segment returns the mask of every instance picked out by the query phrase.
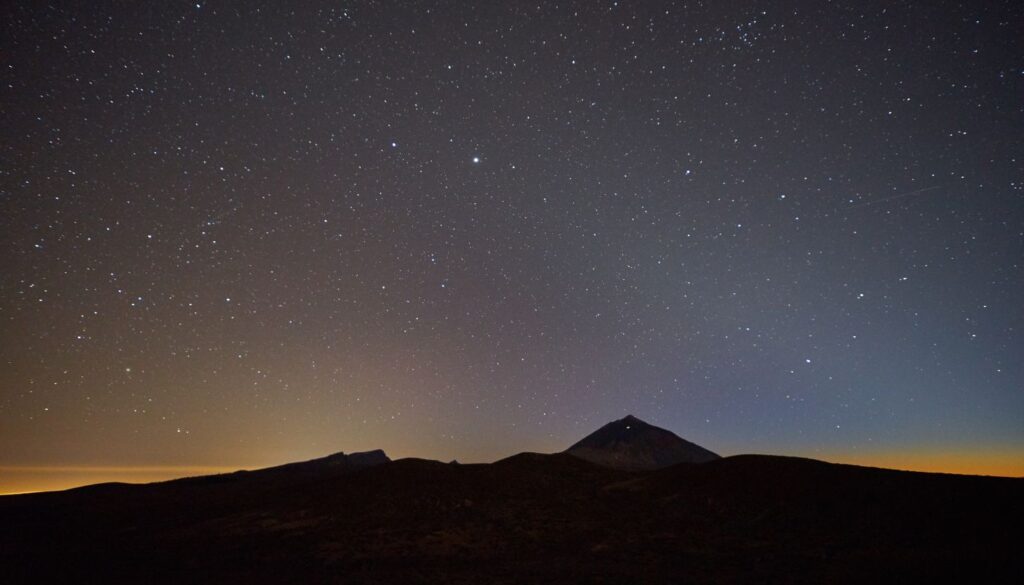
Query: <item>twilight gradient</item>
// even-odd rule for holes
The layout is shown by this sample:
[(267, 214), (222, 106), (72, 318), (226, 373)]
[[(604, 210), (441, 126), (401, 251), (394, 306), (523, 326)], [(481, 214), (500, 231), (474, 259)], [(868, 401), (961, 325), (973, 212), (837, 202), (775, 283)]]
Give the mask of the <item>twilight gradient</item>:
[(766, 452), (920, 469), (1024, 475), (1024, 68), (1024, 5), (1018, 2), (742, 2), (732, 3), (580, 2), (260, 2), (6, 3), (0, 21), (0, 129), (0, 492), (71, 486), (91, 467), (106, 478), (276, 464), (342, 451), (383, 448), (390, 454), (485, 462), (522, 450), (560, 450), (599, 425), (631, 413), (723, 454)]

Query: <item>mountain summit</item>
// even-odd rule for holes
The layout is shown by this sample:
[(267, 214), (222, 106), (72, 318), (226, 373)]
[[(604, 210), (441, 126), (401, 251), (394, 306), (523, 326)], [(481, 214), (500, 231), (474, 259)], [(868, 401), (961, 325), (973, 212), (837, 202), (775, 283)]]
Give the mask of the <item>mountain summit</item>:
[(609, 467), (628, 470), (649, 470), (667, 467), (680, 463), (700, 463), (720, 459), (719, 455), (683, 439), (670, 431), (649, 424), (629, 414), (624, 418), (607, 424), (570, 447), (565, 452), (588, 461)]

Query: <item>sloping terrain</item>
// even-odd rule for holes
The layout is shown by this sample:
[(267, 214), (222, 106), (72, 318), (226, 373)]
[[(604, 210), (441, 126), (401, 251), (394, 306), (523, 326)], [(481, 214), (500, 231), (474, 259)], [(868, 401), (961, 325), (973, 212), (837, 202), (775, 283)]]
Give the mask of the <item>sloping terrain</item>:
[(741, 456), (644, 472), (629, 472), (595, 465), (566, 454), (521, 454), (489, 465), (460, 465), (413, 459), (377, 463), (369, 467), (325, 466), (225, 475), (139, 486), (109, 484), (61, 492), (0, 497), (0, 565), (4, 583), (75, 582), (438, 583), (639, 583), (719, 582), (723, 583), (921, 581), (1019, 582), (1024, 575), (1018, 555), (1024, 480), (890, 471), (771, 456)]
[(594, 463), (623, 470), (650, 470), (663, 468), (682, 463), (701, 463), (721, 458), (717, 454), (688, 441), (665, 429), (651, 425), (631, 415), (607, 424), (568, 448), (565, 452)]

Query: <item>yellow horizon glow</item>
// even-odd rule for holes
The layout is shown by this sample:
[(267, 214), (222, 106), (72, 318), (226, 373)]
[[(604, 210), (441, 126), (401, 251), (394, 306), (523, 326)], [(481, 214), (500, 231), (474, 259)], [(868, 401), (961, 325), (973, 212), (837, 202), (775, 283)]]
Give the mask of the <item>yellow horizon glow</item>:
[[(137, 466), (87, 465), (24, 465), (20, 466), (0, 466), (0, 495), (13, 495), (65, 490), (94, 484), (113, 482), (142, 484), (196, 476), (229, 473), (241, 470), (263, 468), (267, 465), (210, 466), (141, 465)], [(1024, 476), (1024, 454), (1014, 450), (973, 451), (963, 450), (931, 451), (909, 449), (905, 450), (882, 450), (871, 452), (844, 452), (797, 454), (828, 462), (908, 471), (1020, 478)]]
[(1020, 478), (1024, 476), (1024, 454), (1017, 452), (990, 452), (956, 451), (930, 452), (893, 450), (864, 453), (844, 453), (819, 456), (830, 462), (908, 471)]
[(0, 496), (59, 491), (101, 483), (117, 482), (121, 483), (142, 484), (196, 476), (229, 473), (240, 470), (255, 468), (251, 466), (190, 466), (142, 465), (138, 466), (80, 465), (52, 466), (27, 465), (23, 466), (0, 466)]
[(130, 473), (143, 472), (179, 472), (185, 470), (207, 471), (213, 473), (221, 473), (226, 469), (234, 470), (247, 469), (247, 467), (207, 466), (184, 466), (162, 465), (117, 466), (99, 465), (94, 466), (88, 465), (71, 465), (67, 466), (0, 466), (0, 472), (7, 471), (38, 472), (43, 473), (66, 472), (126, 472)]

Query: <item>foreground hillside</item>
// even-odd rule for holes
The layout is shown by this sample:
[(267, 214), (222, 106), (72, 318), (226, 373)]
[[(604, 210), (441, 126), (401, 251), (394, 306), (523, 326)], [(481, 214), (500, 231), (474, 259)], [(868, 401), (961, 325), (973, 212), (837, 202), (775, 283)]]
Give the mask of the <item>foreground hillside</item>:
[(76, 582), (422, 583), (677, 583), (686, 581), (727, 583), (913, 581), (961, 579), (968, 582), (1024, 582), (1019, 550), (1024, 480), (902, 472), (828, 464), (810, 460), (764, 456), (741, 456), (644, 472), (615, 471), (568, 455), (522, 454), (490, 465), (461, 465), (411, 459), (389, 462), (381, 453), (357, 464), (332, 458), (271, 470), (136, 486), (109, 484), (64, 492), (0, 497), (0, 559), (4, 583)]

